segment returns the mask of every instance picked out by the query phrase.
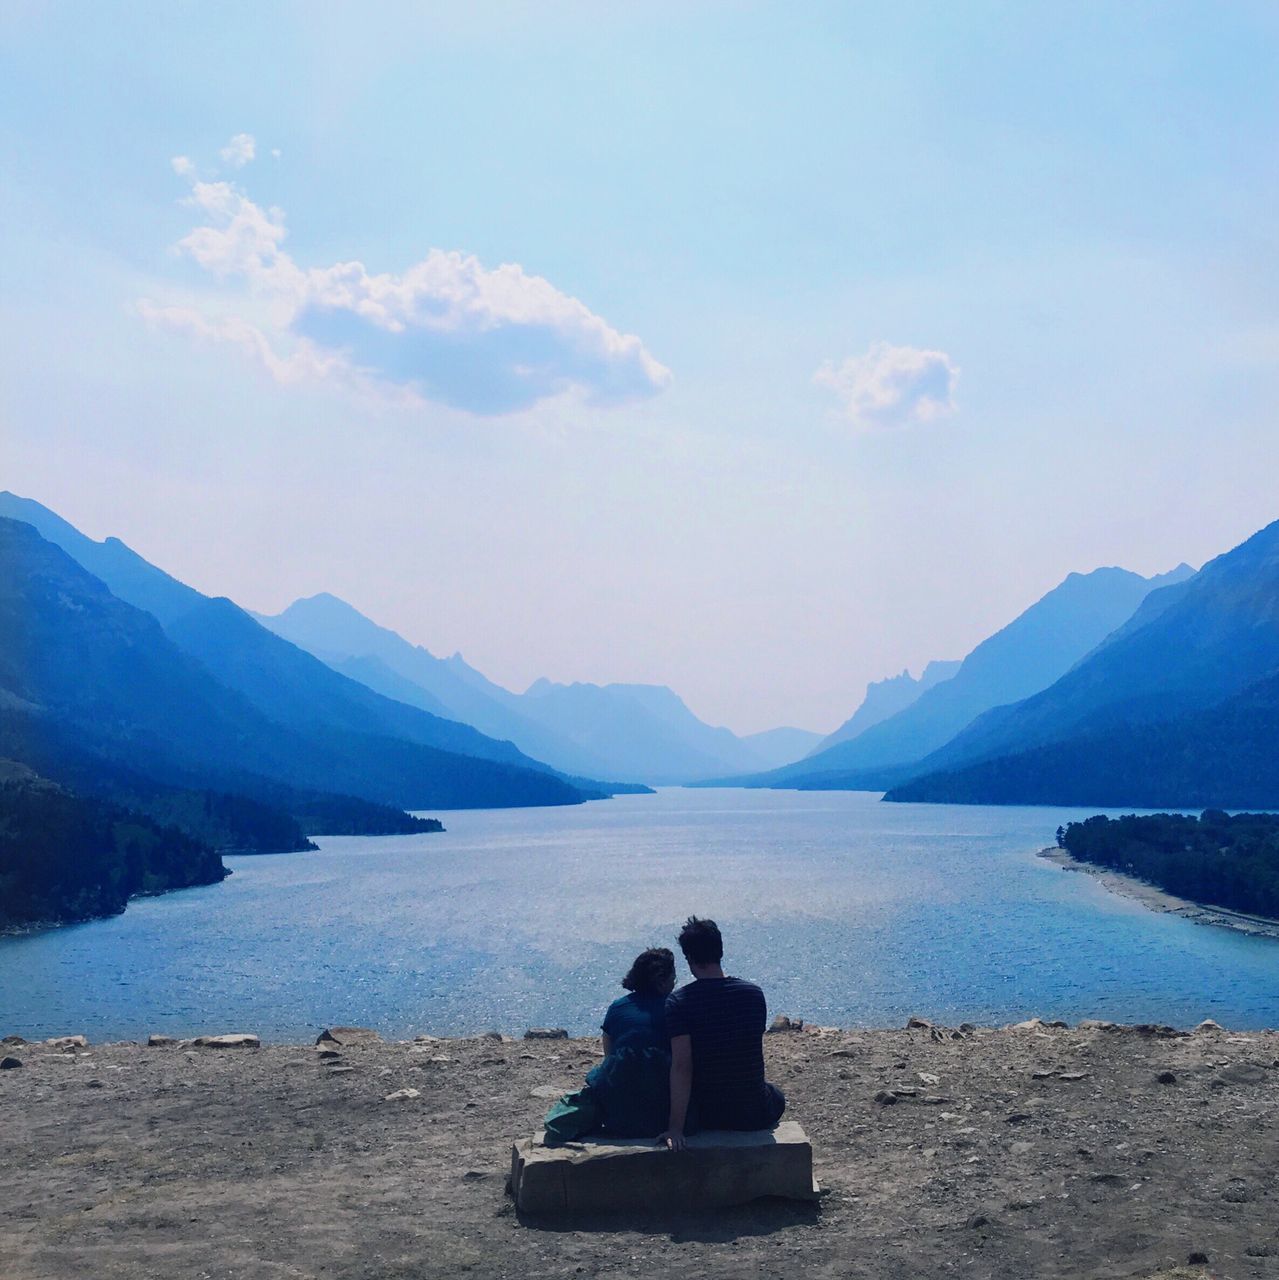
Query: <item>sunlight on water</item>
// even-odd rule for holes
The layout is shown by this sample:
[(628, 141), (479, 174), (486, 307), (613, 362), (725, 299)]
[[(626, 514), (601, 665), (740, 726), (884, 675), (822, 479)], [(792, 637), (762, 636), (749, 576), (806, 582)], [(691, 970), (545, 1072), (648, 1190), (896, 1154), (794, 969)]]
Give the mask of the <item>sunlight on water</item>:
[(322, 839), (320, 853), (228, 860), (235, 873), (225, 884), (134, 902), (123, 916), (25, 938), (0, 939), (0, 1032), (32, 1036), (81, 1031), (101, 1039), (243, 1028), (279, 1040), (309, 1036), (333, 1022), (368, 1024), (391, 1036), (556, 1025), (593, 1032), (632, 955), (643, 945), (672, 942), (680, 920), (691, 912), (715, 917), (726, 932), (728, 970), (763, 983), (772, 1009), (835, 1025), (897, 1025), (914, 1012), (946, 1022), (1006, 1022), (1032, 1016), (1193, 1023), (1208, 1015), (1237, 1028), (1279, 1025), (1279, 944), (1158, 914), (1032, 856), (1078, 810), (888, 805), (867, 794), (673, 790), (570, 808), (446, 813), (444, 835)]

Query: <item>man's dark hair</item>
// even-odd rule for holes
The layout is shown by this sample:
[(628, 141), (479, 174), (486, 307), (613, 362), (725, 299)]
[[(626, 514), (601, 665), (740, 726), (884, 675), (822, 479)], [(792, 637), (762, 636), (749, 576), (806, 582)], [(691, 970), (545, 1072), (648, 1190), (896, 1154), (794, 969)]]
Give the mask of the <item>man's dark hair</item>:
[(723, 953), (723, 944), (719, 928), (713, 920), (690, 916), (680, 932), (678, 941), (686, 960), (690, 964), (707, 965), (721, 962)]
[(641, 995), (656, 995), (664, 993), (664, 988), (673, 983), (675, 974), (674, 956), (669, 948), (656, 947), (647, 949), (636, 958), (621, 984), (626, 989)]

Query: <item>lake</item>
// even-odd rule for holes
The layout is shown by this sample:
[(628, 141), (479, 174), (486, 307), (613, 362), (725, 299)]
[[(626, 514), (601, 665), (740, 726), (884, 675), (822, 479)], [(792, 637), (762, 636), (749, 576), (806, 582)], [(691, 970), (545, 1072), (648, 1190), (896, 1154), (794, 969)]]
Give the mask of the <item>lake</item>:
[(575, 1034), (594, 1032), (633, 955), (645, 945), (669, 944), (689, 913), (715, 917), (726, 935), (726, 970), (761, 982), (773, 1011), (840, 1026), (899, 1026), (913, 1013), (945, 1023), (1005, 1023), (1030, 1017), (1195, 1023), (1206, 1016), (1240, 1029), (1279, 1025), (1279, 944), (1157, 913), (1035, 857), (1061, 824), (1092, 810), (885, 804), (872, 794), (667, 789), (567, 808), (442, 813), (447, 833), (402, 837), (321, 839), (319, 853), (227, 858), (235, 874), (222, 884), (133, 902), (123, 916), (0, 941), (0, 1032), (36, 1037), (84, 1031), (94, 1040), (244, 1030), (278, 1041), (310, 1039), (326, 1024), (366, 1024), (394, 1037), (563, 1026)]

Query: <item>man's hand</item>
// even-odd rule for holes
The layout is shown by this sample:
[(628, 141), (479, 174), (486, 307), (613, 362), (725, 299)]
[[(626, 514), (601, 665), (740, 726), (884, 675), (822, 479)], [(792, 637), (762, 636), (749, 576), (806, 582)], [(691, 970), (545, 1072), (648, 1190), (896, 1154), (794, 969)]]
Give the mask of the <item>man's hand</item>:
[(659, 1135), (657, 1140), (659, 1144), (664, 1144), (670, 1151), (681, 1151), (687, 1149), (687, 1140), (685, 1134), (681, 1131), (668, 1130)]

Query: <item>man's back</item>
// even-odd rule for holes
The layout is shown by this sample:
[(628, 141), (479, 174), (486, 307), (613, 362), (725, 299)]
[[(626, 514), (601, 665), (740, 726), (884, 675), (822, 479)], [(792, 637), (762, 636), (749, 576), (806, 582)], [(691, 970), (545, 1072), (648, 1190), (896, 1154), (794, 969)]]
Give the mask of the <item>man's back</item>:
[(666, 1006), (667, 1031), (671, 1037), (689, 1035), (692, 1049), (692, 1101), (698, 1126), (710, 1129), (752, 1129), (769, 1127), (775, 1120), (766, 1088), (762, 1041), (766, 1020), (766, 1004), (762, 990), (753, 983), (730, 977), (697, 979), (669, 995)]

